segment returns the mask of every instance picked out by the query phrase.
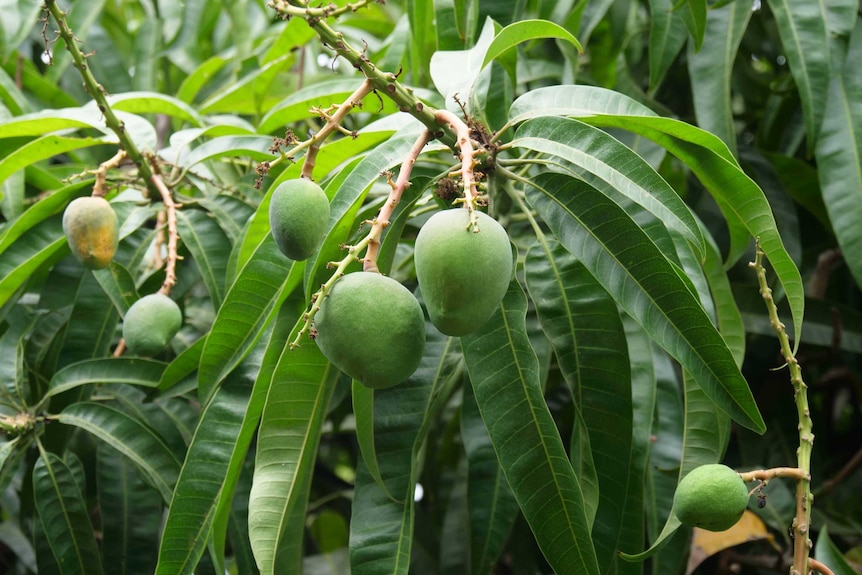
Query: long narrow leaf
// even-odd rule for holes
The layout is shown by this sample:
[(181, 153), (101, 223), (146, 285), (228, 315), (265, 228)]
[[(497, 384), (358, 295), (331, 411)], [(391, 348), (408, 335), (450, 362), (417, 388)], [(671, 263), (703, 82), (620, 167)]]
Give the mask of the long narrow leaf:
[(35, 506), (52, 552), (62, 574), (98, 575), (103, 572), (98, 548), (95, 541), (93, 528), (80, 490), (71, 471), (61, 459), (52, 453), (43, 452), (33, 469), (33, 494)]
[(93, 384), (123, 383), (145, 387), (156, 387), (166, 367), (165, 363), (148, 359), (118, 357), (86, 360), (69, 365), (56, 372), (49, 383), (49, 389), (43, 397), (49, 397), (82, 385)]
[(538, 362), (526, 336), (525, 318), (527, 307), (526, 297), (517, 282), (513, 282), (498, 311), (478, 332), (462, 338), (462, 347), (479, 409), (507, 479), (544, 555), (555, 572), (561, 575), (578, 574), (596, 575), (599, 570), (586, 516), (582, 493), (553, 420), (542, 396), (538, 375)]
[(603, 195), (584, 183), (560, 174), (549, 174), (538, 177), (535, 187), (528, 190), (528, 198), (564, 246), (576, 256), (622, 307), (644, 327), (652, 337), (684, 366), (692, 372), (711, 399), (741, 424), (762, 433), (765, 426), (747, 384), (722, 338), (699, 303), (667, 260), (636, 224), (617, 206)]

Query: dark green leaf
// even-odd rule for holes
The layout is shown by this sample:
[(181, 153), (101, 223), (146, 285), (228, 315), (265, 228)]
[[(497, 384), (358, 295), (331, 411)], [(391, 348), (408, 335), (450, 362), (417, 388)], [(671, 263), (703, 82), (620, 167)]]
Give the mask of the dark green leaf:
[(71, 364), (56, 372), (49, 383), (45, 398), (88, 384), (112, 384), (122, 383), (145, 387), (156, 387), (166, 367), (165, 363), (148, 359), (116, 357), (87, 360)]
[(216, 222), (206, 214), (199, 210), (178, 210), (177, 215), (178, 231), (183, 242), (190, 251), (199, 270), (212, 300), (214, 308), (219, 309), (225, 294), (225, 282), (228, 258), (230, 254), (231, 246), (228, 238)]
[(517, 282), (513, 282), (497, 313), (478, 332), (462, 338), (464, 354), (479, 409), (509, 484), (549, 564), (559, 574), (598, 574), (599, 570), (586, 517), (582, 494), (553, 420), (542, 396), (538, 375), (538, 362), (526, 336), (525, 316), (527, 307), (526, 297)]

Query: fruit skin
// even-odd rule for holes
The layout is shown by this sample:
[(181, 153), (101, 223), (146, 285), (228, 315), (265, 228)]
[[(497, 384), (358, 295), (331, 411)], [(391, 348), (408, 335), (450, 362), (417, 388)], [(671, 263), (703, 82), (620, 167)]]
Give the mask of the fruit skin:
[(115, 254), (118, 246), (118, 219), (109, 202), (102, 197), (78, 197), (68, 205), (64, 212), (62, 220), (63, 231), (74, 256), (88, 269), (101, 269), (109, 265)]
[(488, 321), (498, 307), (508, 288), (513, 269), (513, 260), (508, 234), (498, 222), (482, 212), (478, 212), (478, 233), (469, 229), (470, 216), (466, 209), (458, 208), (435, 213), (421, 228), (416, 238), (414, 257), (417, 278), (431, 321), (442, 333), (452, 336), (462, 336), (475, 331)]
[(674, 495), (673, 510), (684, 526), (697, 527), (711, 531), (724, 531), (736, 524), (742, 516), (748, 504), (749, 492), (741, 478), (733, 469), (721, 464), (707, 464), (694, 469), (681, 480)]
[(348, 274), (337, 280), (315, 316), (314, 325), (317, 332), (315, 340), (322, 353), (339, 369), (371, 389), (381, 389), (395, 385), (409, 378), (418, 367), (422, 357), (425, 343), (425, 320), (420, 304), (410, 291), (395, 280), (377, 273), (364, 271)]
[(305, 260), (313, 254), (319, 245), (327, 228), (330, 212), (330, 206), (327, 196), (320, 186), (308, 179), (299, 178), (282, 182), (272, 193), (269, 213), (271, 232), (280, 250), (289, 258), (296, 261)]
[(126, 313), (123, 324), (123, 337), (129, 351), (136, 355), (151, 356), (163, 350), (178, 331), (182, 324), (182, 314), (178, 305), (169, 297), (160, 293), (153, 293), (145, 296), (136, 301)]

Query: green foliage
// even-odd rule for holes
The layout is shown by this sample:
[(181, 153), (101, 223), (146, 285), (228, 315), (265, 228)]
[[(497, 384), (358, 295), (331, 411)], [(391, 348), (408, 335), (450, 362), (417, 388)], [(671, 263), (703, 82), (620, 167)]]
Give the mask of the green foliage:
[[(798, 417), (773, 329), (748, 265), (755, 237), (764, 251), (771, 287), (806, 374), (816, 437), (812, 472), (814, 556), (839, 574), (851, 572), (842, 551), (860, 541), (860, 473), (838, 473), (853, 456), (862, 425), (857, 381), (862, 358), (862, 72), (862, 24), (859, 0), (718, 1), (626, 0), (403, 0), (343, 2), (148, 2), (85, 0), (70, 3), (0, 2), (0, 426), (0, 562), (7, 573), (455, 574), (627, 574), (684, 572), (692, 520), (673, 493), (727, 503), (689, 478), (723, 461), (727, 471), (795, 465)], [(794, 515), (793, 486), (774, 478), (761, 490), (768, 506), (749, 505), (783, 547)], [(68, 52), (56, 18), (65, 20), (77, 40)], [(169, 314), (140, 306), (155, 297), (170, 303)], [(468, 209), (478, 206), (479, 232), (468, 231)], [(111, 163), (120, 147), (128, 160)], [(789, 568), (774, 554), (777, 573)]]

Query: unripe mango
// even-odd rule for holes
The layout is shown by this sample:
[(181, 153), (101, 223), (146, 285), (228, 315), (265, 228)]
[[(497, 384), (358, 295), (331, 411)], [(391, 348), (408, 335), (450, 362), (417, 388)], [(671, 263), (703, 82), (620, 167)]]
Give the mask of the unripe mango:
[(129, 351), (136, 355), (151, 356), (156, 354), (163, 350), (178, 331), (182, 324), (182, 314), (178, 305), (169, 297), (159, 292), (142, 297), (133, 304), (126, 313), (123, 323), (123, 337)]
[(379, 389), (389, 387), (408, 379), (419, 366), (425, 345), (425, 320), (420, 304), (410, 291), (395, 280), (377, 273), (364, 271), (348, 274), (336, 281), (327, 297), (323, 300), (315, 317), (316, 343), (324, 355), (339, 369), (368, 387)]
[(466, 335), (476, 330), (488, 321), (500, 304), (507, 290), (513, 270), (513, 258), (507, 233), (497, 221), (484, 213), (478, 212), (478, 233), (470, 228), (470, 215), (466, 209), (452, 209), (436, 213), (421, 228), (416, 238), (414, 257), (417, 279), (432, 323), (444, 334), (454, 336)]
[(711, 531), (724, 531), (736, 524), (742, 516), (748, 504), (749, 492), (741, 478), (733, 469), (721, 464), (707, 464), (694, 469), (681, 480), (674, 495), (673, 510), (684, 526), (697, 527)]
[(118, 219), (109, 202), (102, 197), (87, 196), (75, 199), (65, 209), (62, 220), (63, 229), (68, 243), (74, 256), (88, 269), (100, 269), (108, 266), (115, 254), (118, 246)]
[(304, 260), (311, 256), (318, 247), (326, 231), (330, 212), (330, 206), (327, 196), (320, 186), (308, 179), (300, 178), (282, 182), (272, 193), (269, 213), (271, 232), (280, 250), (289, 258), (296, 261)]

